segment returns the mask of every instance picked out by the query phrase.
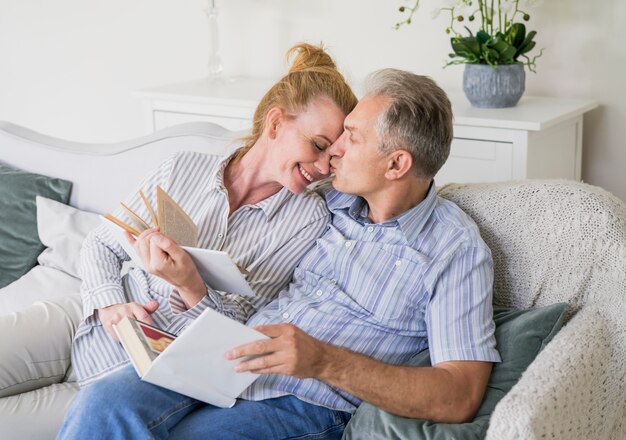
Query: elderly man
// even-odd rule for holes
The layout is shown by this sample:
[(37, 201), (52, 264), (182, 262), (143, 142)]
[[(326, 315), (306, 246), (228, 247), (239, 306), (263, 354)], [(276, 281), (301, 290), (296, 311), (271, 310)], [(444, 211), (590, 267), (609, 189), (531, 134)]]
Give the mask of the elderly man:
[[(340, 438), (346, 423), (361, 401), (367, 401), (395, 414), (444, 422), (463, 422), (472, 419), (482, 399), (493, 362), (500, 361), (495, 345), (491, 300), (493, 274), (491, 255), (472, 220), (455, 205), (437, 197), (433, 177), (448, 157), (452, 134), (452, 115), (449, 100), (432, 79), (388, 68), (371, 75), (364, 97), (345, 121), (343, 134), (329, 149), (334, 189), (325, 194), (333, 222), (297, 267), (290, 287), (247, 322), (272, 338), (233, 349), (226, 354), (231, 360), (254, 354), (258, 357), (238, 364), (237, 371), (254, 371), (263, 375), (243, 393), (234, 408), (221, 409), (140, 381), (130, 366), (95, 383), (77, 398), (60, 433), (61, 438), (91, 438), (102, 435), (108, 438), (279, 438)], [(425, 368), (403, 366), (411, 356), (429, 347), (433, 366)], [(106, 408), (115, 401), (116, 412)]]

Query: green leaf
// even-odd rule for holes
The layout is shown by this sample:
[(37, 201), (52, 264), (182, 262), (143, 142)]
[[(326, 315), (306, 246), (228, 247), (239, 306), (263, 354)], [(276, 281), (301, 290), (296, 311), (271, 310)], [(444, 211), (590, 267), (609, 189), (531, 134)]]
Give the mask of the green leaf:
[(534, 36), (536, 35), (536, 31), (532, 31), (530, 32), (529, 32), (524, 41), (517, 49), (515, 57), (516, 58), (528, 52), (534, 48), (536, 44), (533, 40)]
[(508, 42), (516, 48), (520, 48), (525, 40), (526, 36), (526, 29), (524, 24), (520, 23), (513, 23), (507, 30), (505, 36), (506, 41)]
[(493, 40), (489, 47), (493, 49), (498, 52), (498, 64), (510, 64), (514, 63), (514, 57), (516, 53), (516, 48), (509, 44), (503, 37), (498, 37)]
[(451, 44), (452, 48), (456, 55), (471, 60), (480, 59), (480, 48), (475, 38), (473, 37), (455, 37), (451, 39)]
[(505, 41), (501, 39), (495, 39), (491, 45), (489, 45), (499, 53), (503, 53), (510, 45)]
[(487, 33), (481, 30), (482, 31), (477, 32), (476, 37), (476, 39), (479, 45), (481, 45), (486, 44), (490, 39), (491, 41), (491, 36)]
[(515, 62), (516, 50), (514, 46), (508, 46), (506, 50), (501, 53), (502, 64), (514, 64)]

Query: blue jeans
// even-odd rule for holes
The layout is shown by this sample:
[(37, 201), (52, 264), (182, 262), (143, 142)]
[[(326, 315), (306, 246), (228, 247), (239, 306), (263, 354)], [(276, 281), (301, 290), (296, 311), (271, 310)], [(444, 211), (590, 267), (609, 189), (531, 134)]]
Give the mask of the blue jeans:
[(251, 439), (255, 440), (276, 439), (340, 439), (351, 414), (307, 403), (291, 395), (262, 401), (238, 400), (233, 408), (221, 408), (206, 404), (172, 391), (141, 381), (130, 365), (103, 378), (81, 390), (69, 410), (57, 439), (141, 439), (160, 438), (181, 439)]

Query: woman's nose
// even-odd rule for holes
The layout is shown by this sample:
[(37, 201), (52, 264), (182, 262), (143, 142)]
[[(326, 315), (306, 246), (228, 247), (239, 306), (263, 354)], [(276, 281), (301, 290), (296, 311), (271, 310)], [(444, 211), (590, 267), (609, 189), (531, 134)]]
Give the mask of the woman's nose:
[(315, 161), (315, 166), (320, 174), (326, 176), (330, 174), (330, 156), (329, 152), (330, 146), (321, 154), (319, 156), (316, 162)]

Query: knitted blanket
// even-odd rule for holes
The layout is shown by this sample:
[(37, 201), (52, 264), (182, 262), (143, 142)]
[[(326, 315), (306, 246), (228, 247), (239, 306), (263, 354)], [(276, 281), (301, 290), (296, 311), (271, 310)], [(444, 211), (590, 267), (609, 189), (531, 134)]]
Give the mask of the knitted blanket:
[(490, 423), (487, 439), (626, 439), (626, 254), (626, 204), (601, 188), (570, 181), (532, 181), (479, 184), (449, 184), (440, 189), (439, 195), (455, 202), (476, 221), (483, 237), (492, 250), (494, 261), (494, 304), (523, 309), (562, 301), (569, 304), (569, 322), (540, 354), (514, 387), (497, 406)]

